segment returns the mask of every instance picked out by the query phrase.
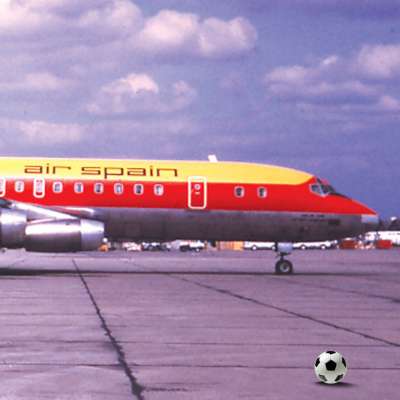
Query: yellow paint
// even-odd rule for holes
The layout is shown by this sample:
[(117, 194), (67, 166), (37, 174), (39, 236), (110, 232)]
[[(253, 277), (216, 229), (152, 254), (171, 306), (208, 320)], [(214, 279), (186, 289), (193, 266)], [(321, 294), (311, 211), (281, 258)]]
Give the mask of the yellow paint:
[[(313, 176), (304, 172), (292, 169), (269, 165), (237, 162), (222, 162), (212, 163), (204, 161), (168, 161), (146, 160), (115, 160), (49, 158), (12, 158), (0, 157), (0, 177), (35, 177), (42, 176), (53, 179), (72, 179), (76, 180), (99, 179), (134, 181), (155, 181), (186, 182), (189, 176), (200, 176), (205, 177), (209, 183), (230, 183), (279, 184), (301, 184), (309, 180)], [(92, 172), (99, 171), (99, 175), (84, 175), (81, 171)], [(158, 170), (160, 176), (156, 176)], [(130, 172), (134, 176), (129, 176)], [(38, 172), (41, 168), (42, 173)]]

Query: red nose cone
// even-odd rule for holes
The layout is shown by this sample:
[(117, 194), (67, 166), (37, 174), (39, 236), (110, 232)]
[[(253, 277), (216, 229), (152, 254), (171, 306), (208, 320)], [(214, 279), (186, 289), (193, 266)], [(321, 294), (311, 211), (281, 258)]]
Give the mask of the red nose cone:
[(353, 206), (355, 209), (355, 214), (365, 215), (378, 216), (377, 212), (363, 204), (359, 202), (354, 200), (349, 200), (352, 202)]
[(373, 210), (365, 205), (357, 201), (347, 197), (343, 196), (332, 195), (327, 197), (327, 204), (331, 211), (340, 214), (363, 215), (368, 215), (377, 216), (377, 213)]
[(361, 223), (364, 227), (364, 231), (373, 231), (378, 230), (380, 224), (380, 220), (379, 216), (375, 211), (368, 207), (363, 204), (353, 200), (351, 200), (358, 211), (357, 212), (361, 217)]

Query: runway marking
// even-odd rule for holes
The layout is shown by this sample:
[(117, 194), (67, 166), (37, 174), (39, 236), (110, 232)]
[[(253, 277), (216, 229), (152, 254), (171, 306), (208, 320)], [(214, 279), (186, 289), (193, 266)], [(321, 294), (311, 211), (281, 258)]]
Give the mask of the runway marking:
[(288, 314), (294, 316), (314, 322), (327, 326), (363, 337), (369, 339), (383, 343), (392, 346), (396, 347), (400, 347), (399, 343), (394, 342), (374, 336), (345, 327), (320, 319), (284, 308), (263, 302), (243, 295), (238, 294), (226, 289), (222, 289), (209, 285), (197, 282), (187, 279), (183, 277), (179, 277), (174, 275), (175, 276), (169, 276), (173, 279), (176, 279), (210, 290), (242, 300), (261, 306), (277, 310)]
[(89, 287), (89, 286), (80, 270), (78, 265), (76, 261), (72, 258), (72, 262), (81, 281), (92, 303), (98, 317), (100, 319), (101, 325), (112, 345), (112, 346), (117, 354), (118, 361), (121, 368), (122, 368), (130, 383), (131, 389), (132, 394), (139, 400), (144, 400), (143, 393), (145, 388), (139, 384), (136, 378), (133, 374), (131, 369), (126, 359), (125, 354), (122, 347), (113, 335), (111, 330), (108, 325)]

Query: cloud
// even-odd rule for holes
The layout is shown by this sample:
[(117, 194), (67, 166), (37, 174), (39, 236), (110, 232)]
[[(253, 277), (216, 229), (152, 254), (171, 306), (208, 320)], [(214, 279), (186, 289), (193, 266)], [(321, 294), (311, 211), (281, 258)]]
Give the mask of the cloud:
[(164, 114), (162, 118), (140, 119), (97, 119), (93, 122), (69, 123), (55, 122), (47, 120), (27, 120), (8, 118), (0, 118), (0, 147), (4, 154), (48, 155), (65, 156), (66, 154), (86, 156), (93, 156), (94, 149), (98, 156), (110, 157), (112, 156), (139, 157), (142, 151), (153, 157), (170, 154), (179, 147), (182, 151), (189, 141), (190, 146), (201, 130), (196, 120), (187, 116)]
[(400, 110), (400, 101), (397, 99), (389, 95), (383, 95), (379, 100), (378, 105), (382, 110), (399, 112)]
[(389, 79), (400, 76), (400, 44), (395, 44), (393, 45), (364, 45), (353, 62), (355, 70), (369, 77), (377, 79)]
[(8, 81), (0, 82), (0, 90), (13, 91), (17, 90), (20, 91), (30, 91), (45, 92), (52, 91), (65, 90), (70, 88), (74, 86), (74, 82), (64, 79), (62, 79), (50, 73), (46, 72), (40, 72), (36, 73), (28, 73), (21, 79), (17, 79), (13, 81)]
[(254, 48), (257, 38), (257, 32), (250, 22), (244, 18), (239, 17), (226, 22), (215, 18), (206, 19), (200, 28), (200, 31), (198, 36), (199, 50), (200, 54), (206, 57), (213, 57), (226, 56), (244, 53)]
[(278, 67), (266, 73), (264, 80), (269, 100), (275, 99), (295, 106), (307, 119), (311, 115), (321, 120), (331, 119), (355, 126), (354, 120), (362, 115), (369, 120), (380, 116), (398, 118), (399, 102), (391, 92), (393, 80), (399, 72), (397, 65), (397, 52), (398, 46), (367, 45), (363, 47), (357, 52), (346, 59), (336, 55), (332, 55), (308, 66), (295, 65)]
[(265, 81), (269, 95), (288, 101), (302, 102), (335, 103), (361, 103), (370, 102), (378, 95), (375, 88), (364, 83), (352, 76), (346, 71), (347, 67), (345, 63), (337, 56), (331, 56), (324, 59), (315, 65), (309, 67), (305, 67), (297, 65), (284, 67), (279, 67), (266, 74)]
[[(20, 38), (31, 40), (35, 39), (39, 36), (42, 42), (50, 43), (56, 37), (68, 42), (72, 37), (81, 38), (82, 34), (96, 33), (101, 38), (107, 36), (111, 39), (132, 32), (136, 26), (140, 25), (142, 18), (141, 10), (134, 4), (127, 0), (96, 1), (56, 0), (0, 0), (0, 38)], [(52, 37), (44, 37), (45, 33), (52, 33)]]
[(169, 113), (181, 110), (187, 107), (193, 102), (197, 95), (196, 90), (184, 81), (179, 81), (172, 84), (170, 88), (161, 89), (154, 79), (149, 75), (142, 73), (132, 73), (127, 76), (116, 80), (103, 86), (95, 96), (94, 100), (88, 104), (86, 108), (88, 112), (98, 115), (122, 115), (148, 113)]
[(12, 35), (20, 33), (20, 34), (24, 34), (40, 27), (42, 23), (50, 24), (50, 23), (54, 22), (49, 14), (44, 12), (42, 15), (34, 11), (29, 7), (17, 1), (9, 0), (0, 0), (0, 36)]
[(94, 47), (106, 44), (110, 46), (109, 51), (129, 52), (137, 57), (150, 56), (187, 55), (206, 58), (216, 58), (243, 54), (253, 49), (257, 38), (256, 30), (249, 21), (241, 16), (227, 21), (213, 17), (203, 20), (198, 15), (170, 10), (161, 10), (156, 15), (146, 18), (139, 7), (129, 0), (90, 1), (64, 0), (0, 0), (0, 40), (5, 44), (15, 45), (15, 40), (20, 40), (26, 46), (29, 42), (31, 47), (57, 50), (62, 45), (72, 48), (81, 47), (83, 41), (86, 46)]
[(215, 18), (211, 12), (209, 18), (176, 10), (160, 10), (146, 15), (132, 0), (0, 0), (0, 96), (8, 101), (2, 103), (0, 114), (15, 117), (24, 112), (24, 118), (56, 120), (58, 115), (68, 114), (69, 119), (83, 119), (82, 109), (94, 115), (124, 116), (151, 113), (170, 113), (185, 109), (197, 96), (196, 90), (183, 79), (152, 79), (159, 88), (159, 94), (144, 89), (137, 94), (128, 82), (116, 78), (126, 77), (130, 71), (142, 71), (148, 68), (159, 69), (172, 60), (177, 67), (186, 70), (200, 60), (223, 60), (227, 58), (243, 56), (254, 48), (257, 36), (256, 29), (243, 16), (231, 19)]
[(29, 143), (30, 147), (44, 147), (48, 148), (57, 145), (73, 144), (82, 141), (87, 133), (87, 129), (84, 125), (72, 123), (57, 123), (39, 120), (26, 121), (22, 120), (6, 118), (2, 118), (0, 121), (0, 128), (3, 133), (2, 137), (4, 141), (11, 141), (14, 148), (19, 145)]
[(215, 18), (209, 18), (202, 21), (196, 14), (185, 13), (169, 10), (163, 10), (146, 21), (143, 29), (133, 39), (133, 46), (150, 54), (176, 54), (176, 53), (207, 58), (216, 58), (241, 54), (249, 51), (254, 48), (257, 38), (257, 34), (255, 28), (245, 19), (240, 17), (227, 21)]
[(22, 121), (17, 123), (17, 127), (27, 141), (36, 145), (47, 146), (51, 146), (56, 144), (75, 143), (81, 141), (85, 132), (85, 128), (78, 124), (71, 124), (51, 123), (44, 121), (34, 121), (24, 122)]
[(135, 46), (141, 49), (155, 53), (177, 51), (183, 48), (188, 48), (196, 44), (196, 38), (199, 28), (199, 19), (197, 15), (167, 10), (163, 10), (154, 16), (147, 19), (143, 28), (139, 34), (133, 40)]

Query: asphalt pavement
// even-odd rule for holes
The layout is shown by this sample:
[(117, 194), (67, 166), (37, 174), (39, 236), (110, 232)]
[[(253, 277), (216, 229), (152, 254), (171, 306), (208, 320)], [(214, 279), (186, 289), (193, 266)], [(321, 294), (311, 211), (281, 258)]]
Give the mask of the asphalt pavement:
[[(160, 253), (133, 253), (121, 252), (50, 255), (8, 251), (0, 256), (0, 399), (72, 399), (76, 400), (101, 399), (169, 399), (178, 400), (289, 399), (394, 400), (400, 398), (400, 250), (380, 251), (313, 250), (295, 252), (291, 258), (295, 266), (295, 275), (277, 276), (273, 274), (274, 254), (269, 251), (248, 252)], [(343, 383), (331, 386), (318, 383), (313, 370), (314, 359), (324, 350), (337, 350), (345, 356), (349, 369)]]

